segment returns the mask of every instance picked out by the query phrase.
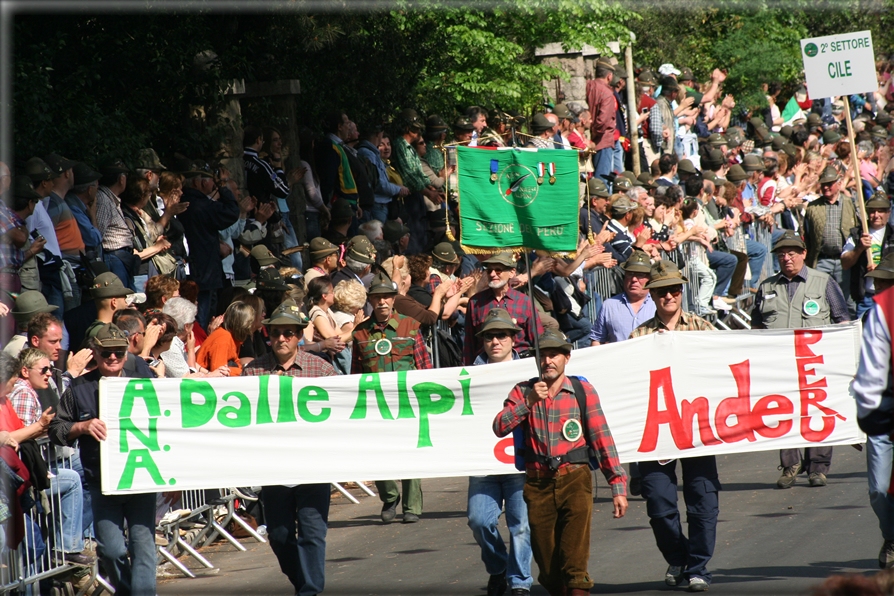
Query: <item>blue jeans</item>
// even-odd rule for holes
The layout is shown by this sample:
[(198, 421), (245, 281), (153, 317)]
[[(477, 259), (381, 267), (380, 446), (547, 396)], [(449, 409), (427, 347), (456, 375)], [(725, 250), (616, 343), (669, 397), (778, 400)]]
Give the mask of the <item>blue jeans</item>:
[(734, 255), (717, 250), (706, 253), (710, 268), (715, 271), (716, 278), (716, 282), (713, 294), (717, 296), (726, 296), (728, 292), (730, 283), (736, 267), (738, 260)]
[(210, 290), (199, 290), (197, 297), (197, 310), (196, 319), (203, 329), (207, 329), (211, 317), (212, 301), (215, 293)]
[(133, 283), (132, 277), (129, 273), (127, 268), (123, 262), (114, 254), (109, 253), (105, 253), (103, 258), (105, 263), (111, 272), (118, 276), (124, 285), (132, 289)]
[(622, 172), (625, 170), (624, 163), (624, 151), (620, 141), (616, 141), (613, 150), (613, 159), (612, 163), (613, 171), (618, 172)]
[(325, 580), (325, 558), (327, 527), (330, 499), (330, 486), (326, 484), (309, 484), (292, 487), (278, 486), (265, 486), (261, 493), (270, 544), (282, 571), (292, 583), (298, 596), (310, 596), (323, 592)]
[[(284, 248), (292, 248), (298, 246), (298, 241), (292, 224), (288, 216), (288, 212), (283, 214), (283, 221), (285, 225), (284, 236)], [(303, 271), (303, 266), (301, 254), (300, 252), (296, 252), (288, 255), (292, 266), (296, 268), (299, 272)]]
[(599, 176), (606, 182), (608, 182), (607, 176), (612, 172), (613, 164), (613, 147), (606, 147), (594, 153), (593, 157), (594, 175)]
[[(468, 494), (468, 524), (481, 550), (481, 557), (488, 574), (495, 575), (505, 572), (510, 589), (523, 588), (529, 590), (532, 584), (531, 567), (532, 552), (530, 528), (528, 523), (527, 508), (523, 498), (525, 474), (518, 473), (469, 477)], [(510, 540), (508, 553), (498, 527), (499, 518), (504, 504), (506, 511), (506, 520), (510, 535)]]
[(81, 480), (77, 472), (69, 469), (61, 468), (54, 471), (56, 477), (51, 480), (50, 494), (53, 502), (61, 504), (61, 526), (55, 527), (56, 547), (64, 553), (79, 553), (84, 549), (83, 532), (83, 502)]
[[(155, 540), (156, 493), (125, 495), (103, 495), (99, 486), (92, 486), (91, 492), (97, 548), (106, 576), (119, 595), (156, 596), (156, 570), (157, 560)], [(125, 526), (128, 532), (125, 538)]]
[(879, 526), (884, 540), (894, 540), (894, 498), (887, 492), (890, 484), (894, 454), (894, 445), (888, 435), (867, 436), (867, 465), (869, 498), (871, 506), (879, 521)]
[(714, 455), (680, 459), (683, 476), (683, 492), (687, 510), (688, 538), (683, 534), (677, 500), (677, 490), (676, 461), (661, 466), (658, 462), (640, 462), (639, 467), (642, 478), (642, 495), (647, 501), (647, 511), (659, 549), (669, 565), (684, 567), (685, 578), (700, 577), (710, 583), (711, 576), (706, 567), (714, 552), (719, 504), (718, 493), (720, 487)]
[(320, 214), (319, 212), (314, 212), (306, 211), (306, 230), (308, 242), (314, 238), (321, 237)]
[(383, 223), (388, 220), (388, 203), (376, 203), (374, 207), (370, 208), (368, 211), (372, 219), (375, 219)]
[[(82, 509), (82, 529), (85, 537), (93, 538), (93, 515), (89, 487), (85, 477), (83, 468), (79, 454), (79, 452), (76, 448), (70, 459), (61, 460), (64, 464), (65, 468), (72, 470), (78, 474), (81, 483), (83, 508)], [(56, 474), (58, 467), (58, 461), (51, 465), (51, 470)]]
[(831, 258), (819, 257), (815, 268), (819, 271), (826, 273), (835, 279), (847, 301), (848, 312), (854, 319), (856, 312), (856, 308), (853, 300), (850, 296), (850, 281), (852, 269), (846, 270), (842, 268), (840, 258)]
[[(756, 287), (761, 280), (762, 269), (765, 260), (767, 256), (768, 250), (766, 246), (749, 238), (746, 238), (746, 250), (749, 260), (749, 265), (752, 275), (750, 282), (752, 287)], [(772, 239), (775, 243), (776, 238)]]

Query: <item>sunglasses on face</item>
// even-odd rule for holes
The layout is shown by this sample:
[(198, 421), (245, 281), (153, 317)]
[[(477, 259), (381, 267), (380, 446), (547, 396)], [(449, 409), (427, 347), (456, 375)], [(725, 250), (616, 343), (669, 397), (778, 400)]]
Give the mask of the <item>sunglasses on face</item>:
[(34, 370), (39, 372), (40, 374), (45, 375), (50, 374), (52, 369), (50, 366), (44, 366), (44, 367), (37, 369), (39, 368), (32, 368), (28, 370)]
[(500, 274), (506, 271), (508, 271), (508, 269), (503, 268), (487, 267), (485, 270), (488, 274), (494, 272), (498, 274)]
[(113, 356), (119, 360), (123, 358), (126, 352), (123, 350), (104, 350), (100, 352), (100, 357), (104, 359), (108, 359)]
[(288, 340), (298, 335), (296, 331), (290, 329), (286, 330), (275, 330), (270, 332), (271, 338), (279, 338), (277, 337), (282, 336)]
[(489, 342), (495, 339), (502, 341), (509, 337), (509, 333), (505, 332), (495, 332), (489, 333), (483, 335), (484, 340)]
[(669, 286), (662, 288), (657, 288), (656, 291), (660, 297), (665, 297), (668, 293), (674, 296), (681, 294), (682, 290), (682, 285), (676, 285), (674, 286)]

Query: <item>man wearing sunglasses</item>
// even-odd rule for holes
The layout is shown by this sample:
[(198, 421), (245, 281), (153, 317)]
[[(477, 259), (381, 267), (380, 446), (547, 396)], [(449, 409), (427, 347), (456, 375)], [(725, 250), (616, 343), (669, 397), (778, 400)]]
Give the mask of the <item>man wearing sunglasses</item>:
[(107, 427), (99, 417), (99, 382), (102, 377), (116, 377), (129, 376), (124, 369), (128, 340), (116, 325), (110, 323), (102, 326), (88, 342), (97, 365), (94, 370), (73, 380), (61, 399), (56, 417), (51, 421), (48, 434), (54, 444), (71, 447), (78, 440), (81, 459), (90, 491), (94, 528), (98, 544), (98, 552), (108, 579), (119, 594), (155, 594), (156, 575), (155, 518), (156, 497), (154, 493), (127, 495), (104, 495), (101, 489), (100, 442), (107, 439)]
[[(687, 510), (688, 538), (683, 534), (677, 502), (678, 481), (675, 462), (639, 462), (642, 494), (647, 501), (647, 510), (658, 547), (669, 566), (665, 575), (665, 583), (670, 586), (687, 586), (690, 592), (707, 591), (712, 576), (706, 567), (713, 554), (719, 510), (718, 492), (721, 488), (714, 455), (680, 459), (683, 477), (683, 491)], [(698, 316), (682, 311), (682, 289), (687, 280), (673, 262), (661, 260), (651, 266), (649, 283), (644, 287), (649, 290), (656, 309), (655, 316), (634, 330), (629, 338), (669, 331), (700, 331), (715, 330), (711, 324)]]
[(514, 323), (522, 329), (515, 338), (515, 347), (523, 357), (532, 348), (534, 333), (538, 336), (544, 332), (539, 318), (535, 324), (533, 317), (533, 304), (530, 297), (512, 288), (508, 281), (515, 276), (517, 271), (512, 253), (506, 251), (495, 254), (483, 262), (488, 283), (485, 289), (471, 297), (468, 305), (465, 322), (465, 336), (463, 344), (463, 357), (465, 365), (472, 365), (482, 346), (481, 339), (475, 335), (480, 329), (488, 311), (496, 307), (505, 308), (509, 313)]
[[(330, 498), (330, 489), (328, 483), (264, 487), (261, 493), (270, 543), (282, 571), (293, 584), (296, 594), (302, 596), (317, 594), (324, 591), (326, 538)], [(335, 376), (336, 372), (332, 365), (318, 357), (300, 350), (298, 346), (303, 330), (308, 324), (308, 319), (294, 301), (286, 300), (262, 323), (267, 327), (272, 352), (255, 359), (243, 368), (242, 376), (280, 375), (294, 377), (314, 377)]]
[[(533, 582), (530, 571), (532, 555), (530, 529), (523, 494), (525, 475), (521, 473), (470, 476), (468, 492), (468, 524), (481, 550), (481, 556), (490, 577), (487, 588), (487, 596), (503, 596), (508, 585), (512, 596), (530, 595), (530, 588)], [(513, 321), (508, 311), (502, 308), (494, 308), (488, 312), (481, 329), (476, 335), (483, 341), (484, 352), (475, 359), (474, 366), (516, 360), (520, 357), (513, 348), (514, 338), (522, 330)], [(501, 511), (504, 506), (510, 537), (508, 553), (498, 528), (498, 523)]]

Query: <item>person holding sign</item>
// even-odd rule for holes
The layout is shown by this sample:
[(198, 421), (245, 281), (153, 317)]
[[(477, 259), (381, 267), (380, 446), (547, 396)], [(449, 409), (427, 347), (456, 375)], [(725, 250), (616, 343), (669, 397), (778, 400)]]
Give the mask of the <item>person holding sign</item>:
[(525, 428), (526, 478), (523, 493), (532, 532), (532, 550), (539, 569), (538, 580), (552, 596), (585, 596), (593, 585), (587, 570), (590, 546), (590, 528), (593, 499), (592, 477), (588, 463), (594, 457), (612, 489), (614, 518), (624, 517), (627, 509), (626, 474), (619, 461), (615, 444), (605, 419), (596, 390), (587, 382), (565, 376), (565, 368), (571, 357), (572, 346), (561, 333), (549, 329), (539, 337), (541, 377), (522, 382), (513, 388), (493, 423), (493, 430), (498, 437), (505, 437), (521, 424)]
[[(675, 461), (639, 462), (643, 498), (647, 499), (647, 510), (658, 547), (668, 564), (664, 582), (670, 586), (686, 586), (690, 592), (706, 591), (712, 577), (706, 566), (713, 555), (719, 506), (718, 492), (721, 488), (714, 456), (680, 458), (683, 477), (683, 493), (686, 504), (689, 533), (688, 539), (683, 534), (677, 502), (677, 486), (676, 465)], [(656, 306), (656, 316), (644, 323), (631, 333), (630, 338), (670, 331), (711, 331), (715, 327), (698, 316), (682, 311), (682, 284), (688, 282), (673, 262), (661, 260), (651, 266), (650, 281), (646, 285)]]
[(119, 595), (152, 595), (156, 594), (155, 493), (106, 495), (101, 491), (100, 447), (99, 442), (107, 439), (107, 426), (99, 417), (99, 382), (102, 377), (130, 376), (124, 369), (128, 340), (117, 326), (108, 322), (99, 327), (88, 343), (97, 364), (96, 369), (73, 380), (61, 398), (56, 417), (49, 423), (48, 436), (55, 445), (71, 446), (77, 441), (86, 478), (89, 484), (98, 553), (107, 578)]
[[(330, 498), (330, 489), (327, 483), (297, 485), (265, 486), (261, 492), (270, 543), (282, 571), (289, 579), (295, 588), (296, 595), (305, 596), (323, 592), (325, 579), (325, 551)], [(280, 375), (294, 377), (316, 377), (335, 376), (336, 372), (332, 365), (318, 357), (298, 349), (303, 329), (308, 325), (308, 319), (293, 301), (287, 300), (277, 308), (269, 319), (263, 321), (270, 337), (272, 352), (255, 359), (243, 369), (242, 376)]]
[[(850, 320), (844, 297), (839, 286), (830, 275), (806, 266), (805, 262), (808, 252), (807, 246), (794, 231), (786, 230), (772, 248), (779, 260), (780, 272), (764, 280), (759, 287), (752, 312), (752, 329), (782, 329), (815, 327)], [(777, 487), (782, 489), (791, 488), (795, 483), (797, 475), (806, 470), (810, 486), (821, 487), (826, 485), (826, 475), (831, 464), (832, 446), (819, 446), (805, 449), (803, 460), (799, 449), (785, 449), (780, 451), (780, 468), (783, 472), (777, 483)], [(847, 198), (844, 203), (853, 203)]]
[[(368, 299), (373, 311), (372, 316), (357, 326), (354, 333), (352, 374), (432, 369), (431, 361), (420, 330), (420, 324), (412, 318), (394, 312), (393, 308), (399, 287), (384, 273), (379, 271), (373, 279), (368, 292)], [(403, 479), (403, 523), (414, 523), (419, 521), (423, 503), (420, 479)], [(375, 482), (383, 503), (381, 518), (385, 524), (394, 520), (401, 497), (396, 480)]]

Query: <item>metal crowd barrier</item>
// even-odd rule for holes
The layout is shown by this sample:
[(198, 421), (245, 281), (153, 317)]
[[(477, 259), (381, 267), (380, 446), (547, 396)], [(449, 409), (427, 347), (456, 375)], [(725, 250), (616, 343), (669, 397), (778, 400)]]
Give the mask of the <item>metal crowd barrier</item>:
[[(63, 451), (53, 445), (46, 437), (36, 440), (42, 457), (51, 473), (51, 488), (41, 492), (34, 491), (36, 503), (30, 510), (22, 512), (26, 516), (24, 538), (15, 550), (4, 547), (0, 556), (0, 595), (11, 592), (26, 593), (38, 593), (37, 585), (43, 580), (73, 572), (79, 566), (68, 563), (64, 557), (63, 544), (57, 544), (56, 531), (62, 539), (63, 515), (61, 491), (53, 491), (57, 469), (72, 469), (70, 457), (64, 456)], [(98, 561), (90, 569), (90, 578), (77, 596), (83, 596), (97, 580), (103, 588), (114, 594), (113, 589), (98, 575)], [(37, 549), (42, 542), (44, 551), (39, 555)], [(4, 525), (16, 522), (11, 517)], [(41, 529), (47, 530), (44, 540)], [(38, 513), (38, 504), (43, 511)], [(6, 531), (4, 526), (0, 531)]]

